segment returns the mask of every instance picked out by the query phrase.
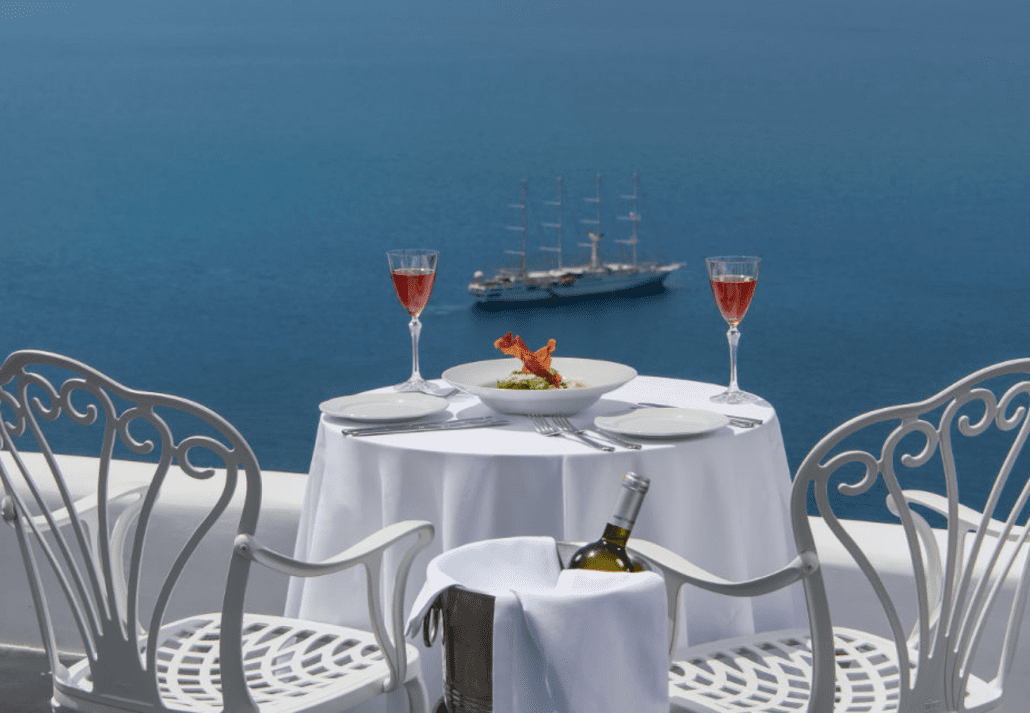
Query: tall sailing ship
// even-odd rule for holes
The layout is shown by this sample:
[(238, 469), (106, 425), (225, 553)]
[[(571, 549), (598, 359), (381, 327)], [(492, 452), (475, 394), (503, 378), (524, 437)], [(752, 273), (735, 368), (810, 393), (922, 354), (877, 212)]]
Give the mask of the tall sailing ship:
[(556, 231), (556, 246), (540, 246), (541, 250), (556, 253), (558, 267), (548, 270), (528, 270), (527, 265), (527, 213), (526, 180), (521, 182), (521, 203), (511, 207), (520, 209), (522, 224), (506, 228), (521, 233), (521, 250), (504, 252), (520, 256), (518, 270), (500, 270), (487, 279), (482, 271), (476, 271), (468, 289), (474, 299), (481, 304), (519, 303), (591, 297), (660, 288), (670, 274), (681, 267), (680, 263), (663, 263), (638, 261), (637, 251), (640, 216), (638, 205), (640, 192), (638, 175), (633, 175), (633, 194), (622, 197), (631, 201), (628, 215), (618, 217), (631, 223), (631, 238), (614, 241), (631, 246), (632, 262), (603, 262), (599, 257), (599, 246), (603, 237), (601, 230), (601, 175), (596, 178), (596, 197), (583, 199), (595, 205), (597, 217), (580, 221), (591, 226), (588, 243), (578, 243), (582, 247), (590, 247), (590, 260), (588, 264), (570, 266), (564, 265), (562, 255), (564, 190), (561, 176), (557, 180), (557, 200), (545, 202), (556, 208), (557, 222), (541, 224)]

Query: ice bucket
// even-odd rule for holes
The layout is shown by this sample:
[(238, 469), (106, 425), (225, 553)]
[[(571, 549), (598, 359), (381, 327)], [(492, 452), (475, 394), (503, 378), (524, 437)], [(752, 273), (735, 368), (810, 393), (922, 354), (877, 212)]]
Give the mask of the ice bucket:
[[(508, 656), (502, 676), (504, 701), (494, 701), (494, 634), (498, 616), (512, 625), (511, 603), (493, 596), (509, 590), (505, 583), (508, 573), (527, 566), (536, 568), (542, 547), (547, 543), (557, 550), (557, 559), (533, 571), (547, 578), (560, 571), (581, 543), (557, 542), (549, 538), (527, 537), (483, 541), (456, 548), (434, 558), (428, 572), (429, 579), (438, 578), (439, 585), (428, 580), (423, 590), (427, 598), (413, 606), (413, 618), (409, 619), (409, 635), (415, 635), (420, 627), (425, 646), (431, 648), (439, 636), (442, 647), (443, 677), (443, 698), (432, 707), (433, 713), (493, 713), (495, 705), (504, 710), (512, 709), (512, 672), (520, 676), (516, 685), (520, 697), (539, 703), (540, 697), (552, 695), (542, 689), (544, 673), (525, 646), (537, 647), (541, 642), (529, 643), (528, 615), (542, 611), (530, 604), (519, 617), (523, 628), (512, 631), (512, 646), (504, 649)], [(658, 578), (646, 586), (652, 588), (645, 598), (657, 614), (654, 640), (658, 659), (667, 661), (667, 633), (657, 631), (666, 624), (665, 591)], [(641, 597), (641, 591), (626, 595), (626, 588), (603, 589), (602, 599), (614, 596)], [(655, 687), (667, 698), (667, 681), (659, 665), (653, 669), (662, 673), (656, 680)], [(597, 601), (598, 590), (581, 589), (582, 596)], [(644, 690), (645, 683), (634, 681), (626, 690)], [(488, 552), (489, 556), (480, 561), (469, 555)], [(651, 569), (647, 560), (639, 558), (645, 569)], [(539, 586), (543, 579), (524, 580)], [(498, 573), (503, 567), (505, 579), (497, 580)], [(522, 595), (531, 595), (533, 584)], [(584, 604), (572, 604), (571, 612)]]
[(490, 713), (492, 709), (492, 661), (494, 596), (455, 586), (451, 586), (439, 594), (423, 621), (423, 635), (426, 646), (431, 646), (438, 630), (442, 630), (441, 641), (443, 657), (444, 699), (445, 708), (436, 707), (436, 713)]
[[(443, 659), (444, 697), (434, 708), (433, 713), (492, 713), (492, 661), (494, 605), (496, 599), (491, 595), (452, 585), (440, 593), (423, 619), (423, 638), (426, 646), (431, 647), (440, 631)], [(581, 543), (559, 541), (556, 545), (562, 568)], [(645, 570), (652, 569), (646, 561), (638, 558)]]

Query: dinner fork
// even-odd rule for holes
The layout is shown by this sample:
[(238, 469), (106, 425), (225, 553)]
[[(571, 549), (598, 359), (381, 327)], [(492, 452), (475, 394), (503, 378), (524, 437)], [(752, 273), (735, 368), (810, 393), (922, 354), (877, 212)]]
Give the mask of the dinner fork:
[(608, 434), (592, 429), (577, 429), (566, 416), (553, 416), (551, 419), (558, 428), (563, 431), (582, 435), (587, 431), (594, 434), (603, 439), (615, 444), (630, 449), (639, 450), (643, 447), (639, 444), (628, 441), (613, 435)]
[(564, 431), (549, 422), (546, 416), (539, 414), (528, 414), (538, 432), (542, 435), (547, 436), (565, 436), (579, 441), (596, 449), (608, 452), (615, 451), (614, 447), (601, 444), (589, 438), (584, 435), (569, 431)]

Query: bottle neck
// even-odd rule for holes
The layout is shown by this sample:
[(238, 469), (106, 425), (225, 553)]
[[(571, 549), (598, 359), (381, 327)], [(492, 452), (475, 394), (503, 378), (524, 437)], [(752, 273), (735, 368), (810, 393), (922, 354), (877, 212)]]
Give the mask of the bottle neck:
[(619, 492), (619, 498), (615, 503), (615, 511), (608, 523), (619, 529), (625, 530), (627, 538), (629, 531), (633, 529), (633, 524), (637, 522), (637, 515), (641, 510), (641, 506), (644, 502), (644, 495), (648, 492), (624, 485)]
[(602, 535), (602, 540), (620, 547), (625, 547), (630, 536), (631, 530), (608, 522)]
[(609, 522), (606, 526), (603, 537), (607, 540), (624, 546), (634, 525), (642, 503), (646, 490), (641, 490), (628, 487), (623, 487), (617, 500), (614, 512)]

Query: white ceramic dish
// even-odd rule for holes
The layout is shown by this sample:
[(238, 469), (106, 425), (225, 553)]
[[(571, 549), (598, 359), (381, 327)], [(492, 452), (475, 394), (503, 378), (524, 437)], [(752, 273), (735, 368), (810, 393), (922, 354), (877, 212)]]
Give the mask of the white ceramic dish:
[(708, 433), (728, 425), (730, 421), (728, 417), (722, 414), (703, 410), (676, 408), (643, 408), (626, 413), (596, 417), (593, 424), (599, 429), (617, 434), (641, 438), (677, 438)]
[(441, 377), (453, 386), (476, 396), (489, 407), (501, 413), (523, 415), (532, 414), (571, 415), (579, 412), (596, 402), (602, 395), (623, 385), (636, 377), (637, 371), (631, 367), (613, 362), (583, 358), (553, 357), (552, 365), (565, 379), (585, 383), (584, 387), (563, 389), (531, 390), (498, 389), (495, 382), (522, 368), (522, 362), (515, 358), (480, 361), (456, 366), (445, 371)]
[(339, 397), (320, 403), (321, 411), (331, 416), (366, 422), (386, 422), (410, 420), (441, 412), (449, 406), (446, 399), (418, 392), (394, 392), (392, 393), (365, 393)]

